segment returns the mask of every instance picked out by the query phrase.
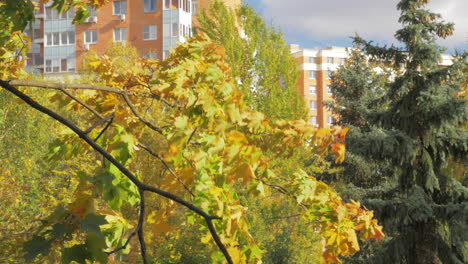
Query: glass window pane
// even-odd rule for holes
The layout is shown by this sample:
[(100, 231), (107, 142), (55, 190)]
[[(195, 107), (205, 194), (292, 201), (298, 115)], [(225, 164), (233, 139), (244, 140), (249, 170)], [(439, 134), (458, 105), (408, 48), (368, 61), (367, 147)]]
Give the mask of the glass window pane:
[(67, 32), (63, 32), (59, 35), (61, 35), (61, 45), (68, 45), (68, 39), (67, 41), (68, 37), (68, 33)]
[(68, 33), (67, 31), (68, 37), (68, 44), (74, 44), (75, 42), (75, 35), (73, 31), (69, 31)]
[(60, 43), (60, 38), (59, 33), (52, 33), (53, 37), (53, 44), (54, 46), (58, 46), (60, 44), (59, 41)]

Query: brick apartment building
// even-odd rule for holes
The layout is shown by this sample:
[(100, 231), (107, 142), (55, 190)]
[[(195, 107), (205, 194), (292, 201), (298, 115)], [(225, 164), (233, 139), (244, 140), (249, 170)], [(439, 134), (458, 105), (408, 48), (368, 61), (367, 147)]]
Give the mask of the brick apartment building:
[[(344, 64), (349, 56), (348, 48), (340, 47), (330, 47), (323, 49), (301, 49), (298, 45), (290, 44), (291, 53), (296, 59), (301, 73), (297, 84), (300, 94), (304, 96), (305, 101), (309, 109), (309, 120), (310, 124), (320, 127), (329, 127), (333, 125), (334, 118), (332, 113), (323, 104), (324, 101), (329, 101), (333, 99), (330, 87), (332, 73), (337, 70), (339, 66)], [(448, 55), (442, 55), (440, 62), (441, 67), (452, 64), (452, 58)]]
[[(25, 33), (32, 38), (32, 48), (28, 55), (27, 65), (38, 73), (55, 74), (75, 72), (81, 63), (84, 54), (89, 50), (94, 50), (101, 54), (104, 53), (110, 42), (129, 42), (136, 47), (140, 55), (161, 59), (167, 57), (171, 48), (177, 45), (177, 42), (184, 42), (186, 38), (192, 36), (193, 30), (197, 25), (196, 15), (198, 11), (209, 6), (212, 0), (114, 0), (98, 10), (90, 10), (91, 15), (83, 24), (77, 25), (71, 24), (74, 17), (74, 10), (70, 10), (59, 15), (56, 10), (50, 8), (51, 3), (40, 6), (40, 10), (36, 12), (36, 22)], [(224, 0), (228, 6), (232, 7), (241, 4), (241, 0)]]

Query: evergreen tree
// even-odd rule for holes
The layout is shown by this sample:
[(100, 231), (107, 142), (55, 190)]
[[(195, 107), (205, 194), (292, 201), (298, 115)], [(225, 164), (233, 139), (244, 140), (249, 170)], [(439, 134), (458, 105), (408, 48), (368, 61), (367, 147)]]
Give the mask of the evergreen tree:
[[(400, 21), (403, 26), (394, 36), (402, 43), (401, 47), (379, 47), (358, 37), (353, 40), (363, 53), (354, 52), (347, 64), (335, 75), (332, 87), (335, 103), (332, 108), (339, 118), (338, 125), (352, 127), (347, 137), (347, 148), (350, 154), (344, 172), (350, 185), (344, 190), (350, 198), (366, 199), (364, 205), (374, 210), (388, 237), (382, 245), (364, 245), (364, 250), (351, 259), (350, 263), (404, 263), (429, 264), (436, 263), (455, 264), (468, 263), (468, 188), (447, 174), (444, 169), (449, 157), (463, 161), (467, 157), (468, 143), (468, 133), (464, 126), (468, 120), (467, 100), (459, 95), (466, 72), (466, 54), (455, 58), (451, 66), (442, 67), (438, 64), (444, 49), (434, 44), (438, 36), (444, 38), (452, 34), (454, 25), (440, 21), (440, 15), (425, 9), (428, 0), (401, 0), (397, 6), (401, 13)], [(376, 73), (374, 63), (380, 63), (391, 69), (391, 73)]]
[(229, 9), (223, 2), (215, 1), (206, 12), (200, 13), (199, 18), (201, 28), (212, 40), (225, 48), (228, 62), (232, 68), (233, 73), (239, 83), (240, 88), (253, 109), (263, 112), (271, 119), (305, 119), (307, 115), (307, 109), (304, 101), (296, 85), (299, 77), (299, 71), (295, 59), (291, 56), (289, 48), (284, 39), (281, 31), (271, 26), (267, 26), (261, 16), (248, 6), (243, 6), (237, 10)]

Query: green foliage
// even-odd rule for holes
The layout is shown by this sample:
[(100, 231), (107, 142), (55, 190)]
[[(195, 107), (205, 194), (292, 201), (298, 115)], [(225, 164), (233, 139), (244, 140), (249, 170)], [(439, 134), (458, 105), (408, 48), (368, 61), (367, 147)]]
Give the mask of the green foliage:
[(216, 1), (209, 8), (207, 13), (203, 12), (199, 16), (202, 31), (206, 33), (210, 38), (225, 49), (227, 61), (231, 67), (239, 87), (249, 104), (252, 108), (265, 114), (272, 119), (282, 119), (289, 120), (307, 118), (307, 109), (296, 85), (299, 77), (299, 72), (295, 60), (290, 54), (290, 50), (284, 39), (281, 31), (271, 26), (266, 25), (262, 17), (249, 6), (242, 6), (237, 11), (225, 6), (224, 2)]
[[(347, 142), (349, 154), (344, 166), (345, 182), (351, 183), (342, 190), (345, 196), (355, 199), (362, 199), (367, 207), (375, 210), (377, 218), (382, 222), (389, 237), (382, 245), (369, 244), (363, 246), (368, 249), (350, 259), (348, 263), (466, 263), (468, 259), (468, 249), (466, 245), (468, 228), (467, 223), (468, 189), (444, 171), (450, 156), (454, 161), (465, 162), (468, 150), (468, 133), (464, 127), (468, 119), (467, 101), (458, 95), (463, 88), (462, 83), (466, 78), (466, 54), (455, 58), (451, 66), (441, 68), (438, 64), (443, 49), (435, 44), (436, 38), (449, 36), (453, 31), (453, 25), (438, 21), (440, 16), (423, 8), (428, 1), (403, 0), (397, 5), (401, 13), (400, 21), (404, 27), (396, 32), (396, 38), (403, 43), (402, 48), (374, 46), (358, 37), (355, 38), (356, 47), (362, 50), (363, 55), (355, 51), (345, 67), (340, 69), (333, 79), (332, 91), (336, 102), (331, 109), (339, 116), (338, 125), (351, 127)], [(373, 69), (377, 66), (385, 70), (377, 74)]]

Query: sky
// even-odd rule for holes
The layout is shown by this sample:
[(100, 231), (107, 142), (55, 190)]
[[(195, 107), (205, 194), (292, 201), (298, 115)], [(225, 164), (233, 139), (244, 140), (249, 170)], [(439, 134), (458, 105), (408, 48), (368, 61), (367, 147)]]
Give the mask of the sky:
[[(323, 48), (331, 46), (351, 46), (353, 41), (349, 38), (357, 33), (366, 40), (371, 40), (379, 44), (398, 44), (393, 37), (396, 30), (400, 28), (398, 21), (399, 13), (396, 9), (397, 0), (263, 0), (243, 0), (244, 4), (248, 4), (255, 8), (263, 17), (267, 23), (280, 28), (284, 33), (286, 41), (291, 44), (298, 44), (303, 48)], [(444, 40), (439, 40), (438, 44), (448, 48), (447, 52), (452, 54), (455, 50), (468, 51), (468, 0), (431, 0), (428, 7), (431, 11), (442, 14), (442, 20), (455, 23), (455, 34)]]

